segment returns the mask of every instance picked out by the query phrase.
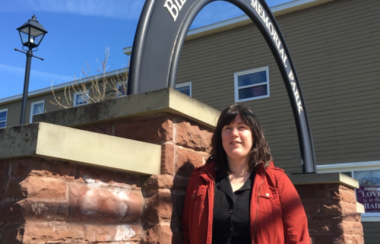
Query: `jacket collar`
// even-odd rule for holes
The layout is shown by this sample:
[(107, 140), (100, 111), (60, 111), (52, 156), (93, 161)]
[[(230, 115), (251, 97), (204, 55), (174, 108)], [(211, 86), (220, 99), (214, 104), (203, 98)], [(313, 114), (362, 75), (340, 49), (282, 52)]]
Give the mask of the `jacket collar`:
[[(196, 170), (200, 170), (208, 174), (214, 178), (212, 179), (216, 179), (216, 173), (215, 166), (216, 168), (216, 163), (213, 159), (213, 161), (208, 162), (204, 165), (198, 168), (196, 168)], [(260, 175), (264, 175), (264, 174), (266, 170), (264, 167), (262, 162), (261, 162), (257, 170), (257, 173)], [(269, 166), (266, 168), (275, 168), (273, 162), (270, 162)]]
[(216, 172), (215, 168), (216, 164), (215, 161), (211, 161), (209, 162), (208, 162), (204, 165), (195, 169), (196, 170), (200, 171), (200, 174), (205, 174), (209, 177), (211, 176), (213, 181), (215, 178), (216, 180)]

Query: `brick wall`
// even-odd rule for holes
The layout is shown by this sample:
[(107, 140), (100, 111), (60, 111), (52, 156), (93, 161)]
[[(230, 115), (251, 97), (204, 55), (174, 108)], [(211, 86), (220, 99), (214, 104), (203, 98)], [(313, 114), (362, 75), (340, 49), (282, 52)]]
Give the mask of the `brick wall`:
[(164, 113), (84, 126), (79, 129), (162, 145), (161, 174), (150, 176), (114, 171), (62, 161), (31, 157), (0, 161), (0, 239), (1, 243), (135, 243), (180, 243), (182, 239), (180, 227), (180, 218), (188, 179), (194, 167), (202, 165), (208, 157), (210, 139), (212, 134), (210, 129), (188, 122), (179, 116)]

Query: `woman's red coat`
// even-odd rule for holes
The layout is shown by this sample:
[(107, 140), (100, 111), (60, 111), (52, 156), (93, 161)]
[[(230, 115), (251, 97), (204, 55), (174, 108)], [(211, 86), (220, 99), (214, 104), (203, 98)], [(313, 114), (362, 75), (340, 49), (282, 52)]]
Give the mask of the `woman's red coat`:
[[(275, 168), (272, 162), (266, 170), (262, 165), (257, 171), (252, 189), (252, 194), (250, 206), (250, 227), (252, 244), (275, 244), (289, 243), (310, 244), (310, 240), (308, 231), (307, 218), (302, 203), (296, 190), (292, 183), (282, 169)], [(183, 236), (183, 244), (212, 244), (212, 230), (214, 198), (214, 190), (216, 174), (214, 168), (214, 163), (212, 162), (199, 168), (195, 169), (191, 176), (187, 189), (184, 207), (181, 221)]]

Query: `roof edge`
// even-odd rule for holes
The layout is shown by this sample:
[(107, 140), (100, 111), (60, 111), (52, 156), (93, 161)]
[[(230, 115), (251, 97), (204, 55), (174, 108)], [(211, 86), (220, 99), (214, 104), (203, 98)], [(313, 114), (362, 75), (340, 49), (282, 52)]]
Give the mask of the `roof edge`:
[[(252, 21), (247, 15), (243, 15), (226, 20), (222, 21), (212, 24), (197, 28), (188, 31), (187, 38), (186, 36), (186, 41), (217, 33), (242, 26), (252, 23)], [(329, 2), (336, 0), (295, 0), (290, 2), (274, 6), (270, 8), (275, 17), (276, 17), (294, 12), (305, 9), (320, 5)], [(132, 50), (132, 46), (123, 49), (125, 55), (131, 55)]]
[[(49, 92), (53, 89), (54, 90), (60, 89), (65, 87), (68, 86), (75, 84), (85, 83), (98, 78), (102, 76), (104, 74), (97, 74), (99, 75), (95, 75), (76, 80), (59, 84), (51, 87), (48, 87), (28, 92), (28, 97), (29, 97)], [(17, 100), (21, 100), (22, 98), (22, 94), (18, 94), (20, 95), (15, 95), (13, 96), (0, 99), (0, 104), (11, 102)], [(129, 67), (125, 68), (124, 68), (112, 71), (106, 73), (106, 77), (116, 75), (128, 70)]]

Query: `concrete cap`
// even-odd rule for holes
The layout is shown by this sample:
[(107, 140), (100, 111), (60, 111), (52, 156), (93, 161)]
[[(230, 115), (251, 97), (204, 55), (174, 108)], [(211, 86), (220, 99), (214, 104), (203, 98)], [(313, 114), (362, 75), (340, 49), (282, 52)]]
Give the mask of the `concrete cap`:
[(357, 201), (356, 206), (357, 212), (362, 214), (365, 213), (365, 209), (364, 205), (358, 202)]
[(357, 180), (344, 174), (340, 173), (325, 173), (321, 174), (298, 174), (290, 175), (289, 177), (294, 185), (298, 185), (317, 184), (325, 184), (338, 183), (351, 187), (355, 188), (359, 188), (359, 184)]
[(188, 96), (171, 88), (165, 88), (157, 90), (108, 100), (102, 102), (85, 105), (38, 115), (34, 115), (34, 121), (74, 127), (89, 124), (103, 122), (121, 118), (138, 116), (166, 112), (180, 115), (192, 121), (197, 122), (207, 127), (211, 128), (215, 127), (220, 113), (219, 111)]
[(93, 166), (126, 171), (144, 174), (160, 174), (161, 166), (161, 146), (159, 145), (121, 138), (72, 128), (45, 123), (33, 123), (31, 124), (11, 127), (0, 130), (0, 159), (5, 159), (21, 157), (39, 157), (86, 164)]

